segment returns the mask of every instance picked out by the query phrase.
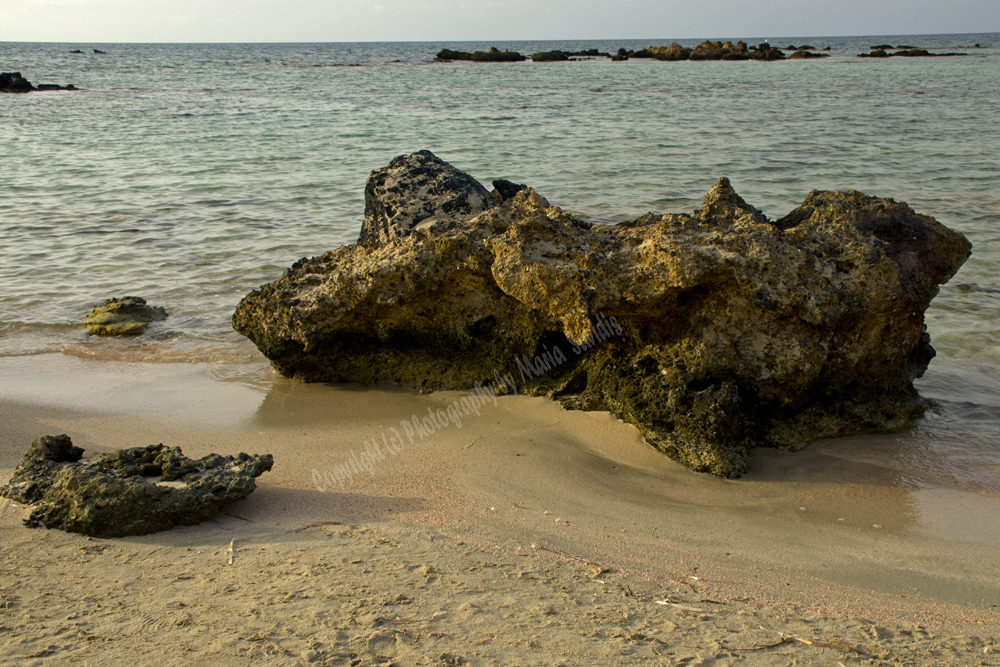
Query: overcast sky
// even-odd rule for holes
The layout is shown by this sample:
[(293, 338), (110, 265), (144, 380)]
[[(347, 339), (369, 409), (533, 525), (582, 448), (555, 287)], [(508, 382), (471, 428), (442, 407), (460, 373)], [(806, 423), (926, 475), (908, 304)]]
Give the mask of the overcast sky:
[(467, 1), (325, 0), (0, 0), (0, 41), (115, 42), (229, 42), (430, 41), (564, 39), (640, 39), (797, 36), (882, 35), (987, 32), (1000, 32), (1000, 0), (501, 0)]

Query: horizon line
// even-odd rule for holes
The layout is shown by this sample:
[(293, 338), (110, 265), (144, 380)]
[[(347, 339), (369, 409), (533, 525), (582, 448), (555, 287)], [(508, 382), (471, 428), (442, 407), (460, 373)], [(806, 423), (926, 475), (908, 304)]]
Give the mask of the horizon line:
[(260, 41), (233, 40), (217, 41), (169, 41), (165, 40), (145, 41), (96, 41), (74, 40), (70, 41), (24, 40), (2, 40), (0, 44), (173, 44), (181, 45), (200, 44), (401, 44), (469, 43), (482, 42), (568, 42), (591, 41), (639, 41), (662, 40), (738, 40), (761, 39), (765, 41), (772, 39), (799, 38), (826, 38), (910, 37), (933, 36), (993, 35), (1000, 35), (1000, 31), (988, 32), (922, 33), (881, 33), (850, 35), (807, 35), (803, 34), (791, 35), (778, 35), (771, 37), (631, 37), (524, 39), (498, 38), (481, 39), (393, 40), (327, 40), (323, 41), (309, 40), (294, 41), (286, 40)]

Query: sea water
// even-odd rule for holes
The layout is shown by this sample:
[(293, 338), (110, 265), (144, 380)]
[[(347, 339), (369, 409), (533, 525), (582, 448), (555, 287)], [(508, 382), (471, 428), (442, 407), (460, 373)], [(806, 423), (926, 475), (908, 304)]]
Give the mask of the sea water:
[[(139, 362), (213, 362), (225, 378), (258, 379), (266, 366), (252, 344), (231, 329), (230, 317), (240, 298), (296, 261), (356, 240), (363, 215), (365, 178), (397, 155), (428, 149), (486, 184), (498, 177), (529, 184), (555, 204), (592, 221), (612, 224), (647, 212), (690, 212), (719, 176), (728, 176), (741, 196), (775, 220), (791, 210), (813, 189), (852, 189), (902, 201), (969, 237), (974, 254), (928, 309), (927, 324), (938, 355), (917, 387), (937, 405), (912, 431), (882, 438), (839, 441), (830, 452), (892, 468), (915, 484), (943, 484), (1000, 495), (1000, 34), (769, 38), (771, 45), (830, 47), (828, 59), (775, 62), (612, 62), (605, 58), (553, 63), (435, 63), (437, 50), (514, 49), (526, 54), (553, 49), (638, 49), (675, 40), (548, 42), (302, 44), (66, 44), (0, 43), (0, 71), (19, 71), (33, 83), (75, 84), (81, 91), (0, 95), (0, 357), (51, 354)], [(80, 323), (92, 306), (111, 296), (138, 295), (167, 308), (171, 317), (135, 339), (88, 338)], [(881, 42), (963, 53), (962, 57), (866, 59), (855, 57)]]

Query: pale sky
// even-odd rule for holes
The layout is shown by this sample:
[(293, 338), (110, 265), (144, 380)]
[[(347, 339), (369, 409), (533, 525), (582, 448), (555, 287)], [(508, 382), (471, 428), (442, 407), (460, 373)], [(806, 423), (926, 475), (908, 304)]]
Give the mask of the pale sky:
[(480, 2), (449, 0), (400, 2), (391, 0), (79, 0), (0, 0), (0, 41), (105, 42), (271, 42), (531, 40), (538, 39), (642, 39), (795, 36), (886, 35), (988, 32), (1000, 32), (1000, 0), (635, 0), (487, 0)]

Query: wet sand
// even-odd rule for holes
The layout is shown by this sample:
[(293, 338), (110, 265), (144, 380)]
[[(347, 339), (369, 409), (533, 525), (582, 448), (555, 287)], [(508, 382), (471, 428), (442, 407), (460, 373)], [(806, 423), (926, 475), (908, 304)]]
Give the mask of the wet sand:
[(747, 476), (727, 481), (688, 471), (648, 447), (633, 428), (604, 413), (568, 412), (546, 398), (508, 397), (412, 443), (348, 480), (341, 489), (334, 472), (364, 450), (366, 441), (464, 396), (348, 385), (304, 385), (260, 372), (233, 377), (229, 366), (92, 362), (58, 355), (0, 360), (0, 482), (6, 481), (33, 438), (65, 432), (90, 453), (162, 442), (195, 457), (210, 453), (273, 453), (275, 468), (258, 480), (258, 491), (205, 524), (142, 537), (102, 540), (21, 526), (26, 510), (0, 499), (0, 664), (301, 664), (778, 664), (1000, 664), (999, 498), (954, 489), (917, 484), (887, 468), (853, 462), (839, 451), (863, 446), (864, 439), (819, 442), (802, 452), (756, 451)]

